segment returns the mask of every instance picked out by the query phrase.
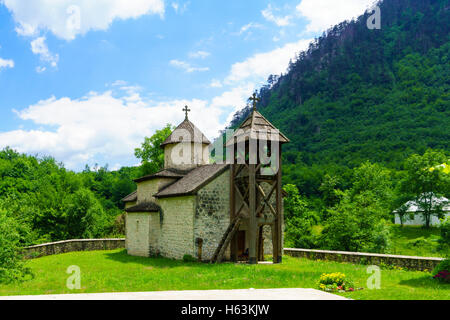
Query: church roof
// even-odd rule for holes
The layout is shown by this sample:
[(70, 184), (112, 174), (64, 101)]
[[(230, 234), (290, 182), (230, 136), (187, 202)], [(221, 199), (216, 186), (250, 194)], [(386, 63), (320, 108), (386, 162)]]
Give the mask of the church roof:
[(135, 206), (128, 208), (125, 209), (125, 211), (130, 213), (143, 212), (159, 212), (161, 211), (161, 207), (157, 204), (153, 202), (144, 202), (139, 204), (138, 204)]
[[(235, 143), (235, 137), (244, 137), (247, 141), (249, 138), (257, 140), (257, 139), (264, 140), (275, 140), (269, 135), (273, 131), (278, 132), (278, 140), (281, 144), (290, 142), (290, 140), (263, 116), (257, 111), (255, 109), (243, 123), (235, 133), (228, 141), (226, 145), (228, 146)], [(239, 138), (236, 140), (240, 141)]]
[(171, 144), (176, 144), (183, 141), (185, 142), (200, 143), (209, 145), (211, 143), (199, 129), (190, 121), (186, 118), (172, 133), (161, 145), (161, 147)]
[(120, 201), (124, 202), (132, 202), (137, 201), (137, 191), (134, 191), (134, 192), (125, 197)]
[(134, 182), (138, 183), (141, 182), (157, 178), (171, 178), (178, 179), (183, 177), (190, 171), (186, 171), (170, 168), (169, 169), (165, 169), (157, 173), (145, 176), (134, 180)]
[(190, 195), (196, 194), (196, 192), (208, 183), (213, 179), (222, 173), (229, 168), (229, 165), (224, 165), (213, 164), (209, 165), (206, 165), (196, 168), (191, 171), (185, 176), (176, 182), (172, 184), (155, 195), (155, 197), (160, 198), (177, 196)]

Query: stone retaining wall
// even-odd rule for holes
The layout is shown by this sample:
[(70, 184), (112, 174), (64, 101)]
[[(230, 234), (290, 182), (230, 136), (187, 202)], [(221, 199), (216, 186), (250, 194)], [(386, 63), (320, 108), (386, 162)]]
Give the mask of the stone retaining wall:
[(125, 239), (81, 239), (79, 240), (69, 240), (43, 244), (28, 247), (24, 248), (24, 255), (26, 259), (30, 259), (44, 256), (53, 255), (71, 252), (84, 251), (111, 250), (125, 248)]
[(367, 253), (348, 252), (338, 251), (311, 250), (307, 249), (298, 249), (284, 248), (284, 254), (294, 257), (306, 258), (314, 260), (324, 260), (342, 262), (346, 262), (358, 264), (373, 265), (378, 265), (382, 264), (400, 267), (413, 270), (432, 270), (444, 259), (442, 258), (409, 256), (391, 255)]

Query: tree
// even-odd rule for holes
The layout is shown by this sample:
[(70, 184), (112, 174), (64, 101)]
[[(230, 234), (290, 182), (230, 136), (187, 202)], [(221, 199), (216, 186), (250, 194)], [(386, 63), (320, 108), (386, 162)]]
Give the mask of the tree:
[(91, 191), (86, 189), (80, 189), (68, 198), (67, 199), (65, 218), (68, 236), (70, 239), (87, 238), (94, 238), (105, 233), (105, 229), (112, 226), (112, 220), (109, 224), (105, 213), (99, 202)]
[(450, 217), (445, 218), (447, 219), (443, 219), (440, 228), (441, 233), (441, 237), (439, 240), (439, 247), (442, 252), (448, 256), (450, 255)]
[(409, 216), (409, 215), (408, 211), (409, 207), (407, 204), (407, 202), (404, 202), (394, 211), (395, 215), (398, 215), (400, 221), (401, 227), (403, 227), (405, 222), (408, 220)]
[(143, 174), (150, 174), (155, 173), (162, 169), (164, 165), (164, 151), (160, 147), (163, 142), (168, 138), (174, 129), (173, 125), (167, 124), (163, 129), (157, 130), (155, 134), (150, 138), (146, 137), (144, 142), (141, 146), (141, 148), (135, 148), (135, 156), (142, 161)]
[(371, 191), (366, 191), (352, 198), (349, 191), (346, 191), (343, 200), (334, 208), (329, 210), (329, 217), (326, 222), (320, 238), (321, 247), (325, 249), (361, 252), (385, 252), (389, 245), (389, 233), (384, 221), (380, 217), (384, 211), (376, 197)]
[(390, 205), (389, 204), (392, 199), (393, 193), (392, 188), (393, 184), (390, 171), (378, 164), (373, 164), (367, 161), (354, 170), (354, 176), (353, 185), (351, 189), (351, 197), (354, 197), (367, 191), (371, 191), (375, 198), (375, 200), (380, 202), (389, 209)]
[(327, 207), (332, 207), (336, 205), (340, 200), (341, 198), (341, 193), (339, 189), (338, 190), (339, 181), (337, 177), (331, 176), (327, 174), (326, 174), (321, 185), (318, 190), (322, 192), (322, 198), (324, 202)]
[(312, 232), (312, 227), (318, 223), (319, 219), (318, 215), (308, 208), (308, 204), (307, 200), (301, 197), (296, 186), (288, 184), (284, 186), (284, 190), (288, 195), (285, 197), (284, 204), (286, 231), (286, 237), (285, 241), (288, 246), (292, 246), (296, 248), (311, 248), (315, 247), (315, 238)]
[(401, 183), (403, 192), (412, 194), (419, 208), (425, 222), (425, 227), (429, 229), (432, 215), (442, 219), (444, 213), (442, 209), (446, 204), (440, 198), (446, 191), (448, 178), (441, 165), (448, 160), (444, 152), (428, 149), (422, 156), (417, 154), (413, 155), (405, 161), (405, 166), (407, 173), (405, 178)]
[(30, 273), (30, 269), (25, 268), (20, 253), (20, 249), (23, 244), (23, 237), (20, 231), (20, 227), (15, 219), (8, 217), (6, 211), (0, 209), (0, 283), (6, 283), (23, 279), (23, 277)]

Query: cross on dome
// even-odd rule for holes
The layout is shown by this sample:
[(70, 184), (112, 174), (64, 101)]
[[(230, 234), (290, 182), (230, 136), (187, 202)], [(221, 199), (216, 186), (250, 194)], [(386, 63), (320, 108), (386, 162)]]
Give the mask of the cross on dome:
[(188, 120), (188, 112), (192, 111), (187, 107), (189, 106), (184, 106), (186, 107), (182, 110), (184, 111), (186, 116), (186, 120)]

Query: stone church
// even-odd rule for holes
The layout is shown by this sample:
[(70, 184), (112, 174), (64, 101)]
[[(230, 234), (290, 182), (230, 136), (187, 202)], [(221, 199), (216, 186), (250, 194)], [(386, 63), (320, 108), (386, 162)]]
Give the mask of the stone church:
[[(258, 247), (252, 251), (258, 250), (258, 260), (263, 260), (264, 254), (271, 253), (274, 228), (272, 216), (276, 211), (275, 207), (276, 199), (275, 191), (269, 192), (269, 185), (262, 185), (258, 201), (267, 203), (259, 207), (258, 218), (259, 223), (254, 229), (257, 233), (249, 234), (249, 222), (245, 218), (251, 206), (237, 203), (233, 199), (237, 197), (233, 191), (232, 164), (210, 164), (210, 142), (200, 130), (189, 120), (186, 107), (186, 118), (173, 132), (161, 146), (164, 150), (165, 160), (164, 169), (160, 172), (137, 179), (137, 191), (124, 198), (126, 215), (126, 248), (129, 255), (149, 257), (159, 255), (167, 258), (182, 259), (186, 256), (190, 256), (201, 261), (212, 261), (220, 252), (224, 260), (248, 260), (248, 252), (252, 253), (251, 237), (258, 237)], [(246, 129), (265, 128), (276, 130), (255, 108), (243, 125)], [(235, 219), (233, 225), (233, 213), (237, 211), (239, 206), (241, 220)], [(182, 157), (185, 150), (191, 151), (187, 157)], [(288, 142), (287, 138), (280, 134), (283, 142)], [(282, 217), (282, 208), (280, 203), (280, 220)], [(282, 232), (278, 242), (282, 243)], [(280, 253), (283, 247), (279, 245)]]

